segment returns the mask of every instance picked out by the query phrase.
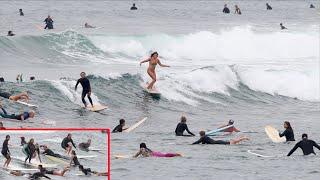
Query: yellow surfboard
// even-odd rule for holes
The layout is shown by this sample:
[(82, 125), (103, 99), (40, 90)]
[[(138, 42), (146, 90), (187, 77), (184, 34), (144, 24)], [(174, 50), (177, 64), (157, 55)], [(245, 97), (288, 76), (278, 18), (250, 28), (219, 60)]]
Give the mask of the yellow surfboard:
[(265, 131), (269, 138), (275, 143), (277, 143), (286, 142), (286, 138), (284, 137), (280, 137), (279, 135), (279, 131), (277, 130), (273, 127), (269, 125), (267, 126), (265, 126)]

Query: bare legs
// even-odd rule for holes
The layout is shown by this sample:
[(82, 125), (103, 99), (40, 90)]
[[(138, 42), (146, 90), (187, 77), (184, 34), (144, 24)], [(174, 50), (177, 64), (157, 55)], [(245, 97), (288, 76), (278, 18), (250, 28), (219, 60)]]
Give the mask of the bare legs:
[(250, 138), (243, 136), (242, 137), (230, 140), (230, 144), (232, 145), (233, 144), (237, 144), (242, 141), (246, 140), (250, 140), (248, 139)]
[(3, 166), (4, 167), (8, 167), (11, 161), (11, 157), (9, 155), (5, 158), (7, 158)]
[(152, 89), (156, 81), (156, 74), (154, 70), (148, 69), (148, 71), (147, 71), (149, 75), (152, 79), (151, 84), (150, 82), (147, 88), (148, 89)]

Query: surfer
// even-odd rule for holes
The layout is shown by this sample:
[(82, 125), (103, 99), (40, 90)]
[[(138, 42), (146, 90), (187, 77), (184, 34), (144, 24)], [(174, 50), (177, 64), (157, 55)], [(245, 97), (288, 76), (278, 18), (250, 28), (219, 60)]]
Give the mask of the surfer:
[(241, 15), (242, 14), (240, 9), (237, 4), (236, 6), (235, 4), (235, 14), (237, 14)]
[(266, 4), (267, 10), (272, 10), (272, 8), (267, 2)]
[(108, 173), (106, 172), (98, 173), (100, 172), (93, 171), (89, 168), (85, 168), (81, 165), (79, 165), (79, 170), (85, 174), (83, 175), (91, 175), (91, 173), (96, 175), (99, 176), (108, 176)]
[(81, 165), (79, 161), (78, 160), (76, 153), (73, 149), (71, 152), (71, 156), (70, 167), (73, 163), (76, 167), (77, 166)]
[(28, 143), (24, 145), (22, 151), (27, 157), (25, 159), (25, 164), (27, 161), (27, 159), (29, 163), (31, 163), (31, 159), (35, 157), (37, 155), (39, 159), (40, 162), (42, 162), (40, 156), (40, 151), (39, 146), (38, 144), (34, 144), (34, 140), (35, 139), (31, 138)]
[(44, 151), (40, 154), (42, 154), (51, 156), (64, 159), (68, 160), (71, 159), (65, 156), (63, 156), (59, 154), (55, 153), (45, 145), (42, 145), (39, 147), (43, 148)]
[(23, 82), (23, 74), (18, 74), (16, 78), (17, 83), (22, 82)]
[(245, 137), (241, 137), (236, 139), (232, 139), (229, 141), (218, 140), (214, 140), (209, 137), (205, 135), (205, 131), (200, 131), (199, 133), (200, 135), (200, 139), (197, 141), (191, 144), (215, 144), (230, 145), (237, 144), (242, 141), (245, 140), (249, 140), (249, 138)]
[(54, 169), (52, 170), (48, 170), (41, 165), (39, 165), (38, 168), (43, 175), (47, 174), (59, 176), (64, 176), (65, 172), (67, 172), (69, 169), (69, 167), (67, 166), (63, 168), (65, 169), (61, 170)]
[(86, 27), (84, 28), (95, 28), (95, 27), (90, 25), (86, 22), (84, 26)]
[(285, 136), (286, 137), (286, 141), (295, 141), (293, 129), (292, 128), (290, 122), (286, 121), (285, 120), (284, 125), (285, 131), (283, 133), (279, 133), (280, 138), (281, 137)]
[(26, 141), (25, 138), (26, 137), (20, 137), (21, 141), (21, 145), (19, 146), (23, 146), (28, 143)]
[(84, 151), (89, 151), (89, 148), (91, 144), (91, 139), (88, 139), (87, 142), (83, 142), (78, 145), (79, 149), (83, 150)]
[[(180, 120), (181, 120), (179, 124), (178, 122), (178, 124), (175, 131), (177, 137), (178, 136), (196, 136), (191, 132), (190, 132), (186, 123), (187, 120), (185, 116), (182, 116)], [(186, 130), (189, 134), (190, 135), (183, 135), (183, 132)]]
[(287, 29), (285, 26), (284, 27), (282, 23), (280, 23), (280, 26), (281, 30)]
[[(72, 150), (72, 146), (73, 146), (76, 150), (76, 147), (72, 139), (72, 135), (70, 133), (67, 135), (68, 136), (64, 138), (61, 144), (61, 147), (66, 150), (67, 154), (70, 154), (71, 150)], [(71, 146), (70, 144), (68, 143), (70, 143), (73, 145)]]
[(9, 175), (20, 176), (28, 176), (26, 177), (33, 175), (30, 173), (25, 173), (20, 170), (13, 170), (9, 172), (11, 174)]
[(308, 135), (306, 134), (302, 134), (302, 140), (298, 142), (288, 154), (287, 156), (289, 156), (296, 151), (297, 148), (301, 148), (303, 152), (304, 155), (315, 154), (317, 154), (314, 151), (313, 147), (315, 147), (319, 149), (320, 151), (320, 147), (315, 141), (311, 140), (308, 139)]
[(11, 30), (9, 31), (8, 32), (7, 36), (15, 36), (15, 35)]
[(124, 128), (125, 124), (125, 120), (124, 119), (120, 119), (119, 121), (119, 125), (118, 125), (113, 129), (112, 133), (122, 132), (122, 131), (127, 129), (128, 128)]
[(43, 178), (52, 179), (50, 177), (46, 176), (44, 171), (41, 170), (43, 169), (42, 165), (38, 165), (39, 172), (33, 173), (30, 177), (29, 175), (29, 179), (33, 180), (37, 180), (43, 177)]
[(314, 8), (316, 7), (312, 4), (310, 4), (310, 8)]
[(225, 4), (223, 9), (223, 13), (225, 13), (229, 14), (230, 12), (230, 10), (227, 6), (227, 4)]
[(48, 29), (46, 28), (50, 29), (53, 29), (53, 21), (51, 17), (50, 16), (49, 14), (48, 17), (43, 21), (47, 24), (46, 25), (44, 29)]
[(226, 129), (222, 130), (222, 132), (231, 132), (229, 133), (236, 132), (240, 132), (240, 130), (238, 130), (238, 129), (234, 127), (234, 121), (231, 119), (230, 119), (227, 124), (220, 127), (219, 128), (219, 129), (222, 128), (229, 126), (232, 126)]
[(158, 63), (161, 67), (169, 67), (171, 66), (161, 64), (160, 60), (158, 58), (158, 54), (157, 52), (153, 52), (151, 55), (151, 57), (147, 59), (140, 62), (140, 65), (146, 62), (149, 62), (149, 66), (147, 72), (152, 79), (151, 83), (149, 83), (148, 87), (147, 85), (147, 89), (152, 90), (153, 88), (154, 83), (155, 85), (156, 80), (156, 76), (155, 69)]
[(2, 108), (3, 113), (0, 113), (0, 117), (5, 118), (19, 120), (23, 121), (28, 119), (29, 118), (33, 118), (35, 116), (35, 112), (34, 111), (24, 112), (21, 114), (15, 115), (17, 114), (10, 114), (12, 115), (7, 114), (6, 110), (3, 108), (1, 104), (0, 105), (1, 110)]
[(130, 10), (137, 10), (138, 9), (135, 5), (135, 3), (133, 3), (132, 8), (131, 6)]
[(5, 130), (6, 129), (3, 124), (3, 122), (0, 122), (0, 130)]
[(91, 97), (90, 98), (91, 94), (91, 89), (90, 82), (86, 76), (86, 73), (85, 72), (81, 72), (80, 74), (81, 78), (79, 79), (78, 80), (75, 86), (75, 92), (77, 89), (77, 87), (79, 83), (81, 84), (83, 89), (82, 92), (82, 101), (85, 107), (87, 107), (87, 104), (84, 98), (86, 97), (84, 96), (87, 96), (93, 108), (93, 103)]
[(16, 95), (12, 95), (11, 93), (5, 92), (0, 92), (0, 96), (7, 99), (14, 101), (22, 100), (27, 101), (29, 101), (29, 97), (27, 93), (28, 92), (24, 92)]
[(23, 10), (21, 9), (19, 9), (20, 16), (24, 16)]
[(167, 153), (155, 152), (151, 150), (148, 148), (147, 147), (145, 143), (141, 143), (140, 146), (140, 150), (133, 156), (136, 158), (140, 156), (145, 157), (172, 157), (181, 156), (181, 154), (175, 153)]
[(11, 161), (10, 153), (8, 145), (9, 139), (10, 141), (10, 136), (8, 135), (6, 135), (6, 137), (3, 143), (3, 144), (2, 148), (1, 153), (6, 159), (5, 163), (4, 163), (3, 167), (8, 167)]

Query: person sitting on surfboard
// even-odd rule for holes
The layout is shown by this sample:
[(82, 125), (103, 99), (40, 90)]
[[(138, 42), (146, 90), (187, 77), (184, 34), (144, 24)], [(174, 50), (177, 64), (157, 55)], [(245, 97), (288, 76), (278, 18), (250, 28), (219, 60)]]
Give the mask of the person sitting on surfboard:
[(13, 114), (9, 115), (6, 111), (2, 106), (0, 103), (0, 108), (2, 109), (3, 113), (0, 113), (0, 117), (5, 118), (19, 120), (24, 121), (22, 120), (27, 120), (29, 118), (34, 118), (35, 114), (35, 112), (34, 111), (24, 112), (20, 114), (17, 114), (19, 115)]
[(124, 128), (125, 124), (125, 120), (124, 119), (120, 119), (119, 121), (119, 125), (118, 125), (113, 129), (112, 133), (123, 132), (121, 131), (125, 130), (129, 128)]
[(60, 176), (64, 176), (65, 172), (67, 172), (69, 169), (69, 167), (67, 166), (63, 168), (65, 169), (61, 170), (54, 169), (52, 170), (48, 170), (41, 165), (39, 165), (38, 168), (40, 171), (40, 173), (45, 174), (43, 175), (47, 174)]
[(75, 86), (75, 92), (77, 89), (77, 87), (79, 83), (81, 84), (83, 89), (82, 92), (82, 97), (81, 95), (82, 101), (85, 107), (87, 107), (87, 104), (84, 98), (86, 97), (84, 96), (87, 96), (93, 108), (93, 103), (91, 97), (90, 98), (91, 94), (91, 88), (89, 79), (86, 77), (86, 73), (85, 72), (81, 72), (80, 74), (81, 78), (79, 79), (78, 80)]
[(79, 149), (85, 151), (89, 151), (89, 148), (91, 144), (91, 139), (87, 139), (89, 140), (87, 142), (83, 142), (78, 145)]
[(71, 156), (70, 167), (73, 163), (75, 166), (80, 166), (81, 165), (79, 161), (78, 160), (76, 153), (73, 149), (71, 152)]
[(197, 141), (191, 144), (217, 144), (230, 145), (237, 144), (242, 141), (245, 140), (249, 140), (249, 138), (245, 137), (241, 137), (236, 139), (232, 139), (229, 141), (218, 140), (214, 140), (209, 137), (205, 135), (205, 131), (201, 131), (199, 132), (200, 136), (200, 139)]
[(8, 135), (6, 135), (6, 137), (3, 143), (3, 144), (2, 148), (1, 153), (6, 159), (5, 163), (4, 163), (3, 167), (8, 167), (11, 161), (10, 153), (8, 145), (9, 139), (10, 141), (10, 136)]
[(91, 173), (96, 175), (99, 176), (108, 176), (108, 173), (106, 172), (98, 173), (100, 172), (93, 171), (89, 168), (85, 168), (81, 165), (79, 165), (79, 170), (85, 174), (83, 175), (87, 175), (85, 176), (91, 175)]
[[(175, 131), (177, 137), (178, 136), (196, 136), (191, 132), (190, 132), (186, 123), (187, 120), (185, 116), (182, 116), (181, 118), (181, 122), (179, 123), (178, 124)], [(183, 135), (183, 132), (186, 130), (190, 135)]]
[(29, 97), (27, 93), (25, 92), (15, 95), (10, 94), (12, 93), (4, 92), (0, 92), (0, 96), (7, 99), (14, 101), (22, 100), (27, 101), (29, 101)]
[(151, 150), (148, 148), (147, 147), (145, 143), (141, 143), (140, 146), (140, 150), (133, 156), (136, 158), (140, 156), (145, 157), (172, 157), (181, 156), (181, 154), (175, 153), (167, 153), (155, 152)]
[(157, 52), (153, 52), (151, 55), (151, 57), (147, 59), (140, 62), (140, 65), (146, 62), (149, 62), (149, 66), (147, 72), (148, 74), (152, 79), (151, 83), (148, 84), (147, 89), (152, 90), (154, 85), (156, 81), (156, 76), (155, 69), (158, 63), (161, 67), (169, 67), (171, 66), (161, 64), (160, 60), (158, 58), (158, 54)]
[(279, 133), (280, 138), (281, 137), (285, 136), (286, 137), (286, 141), (295, 141), (293, 129), (292, 128), (290, 122), (286, 121), (285, 120), (284, 125), (285, 131), (283, 133)]
[[(61, 147), (66, 150), (67, 154), (70, 154), (71, 150), (72, 150), (72, 146), (75, 147), (73, 148), (77, 149), (72, 139), (72, 135), (70, 133), (66, 136), (68, 137), (65, 137), (61, 143)], [(73, 144), (72, 145), (71, 147), (71, 145), (69, 143)]]
[(43, 21), (47, 24), (46, 25), (44, 29), (48, 29), (46, 28), (50, 29), (53, 29), (53, 21), (51, 17), (50, 16), (49, 14), (48, 17)]
[(6, 129), (3, 124), (3, 122), (0, 122), (0, 130), (2, 130)]
[(238, 129), (234, 127), (234, 122), (231, 118), (228, 122), (229, 123), (220, 127), (219, 128), (219, 129), (222, 128), (229, 126), (232, 126), (222, 131), (223, 132), (231, 132), (229, 133), (236, 132), (240, 132), (240, 130), (238, 130)]
[(39, 147), (42, 147), (44, 151), (40, 154), (42, 154), (51, 156), (64, 159), (68, 160), (71, 159), (65, 156), (63, 156), (59, 154), (55, 153), (50, 149), (49, 149), (47, 145), (42, 145)]
[(296, 151), (297, 148), (301, 148), (303, 152), (304, 155), (315, 154), (317, 154), (314, 151), (313, 147), (315, 147), (319, 149), (320, 151), (320, 147), (315, 141), (311, 140), (308, 139), (308, 135), (306, 134), (302, 134), (302, 140), (298, 142), (288, 154), (287, 156), (289, 156)]

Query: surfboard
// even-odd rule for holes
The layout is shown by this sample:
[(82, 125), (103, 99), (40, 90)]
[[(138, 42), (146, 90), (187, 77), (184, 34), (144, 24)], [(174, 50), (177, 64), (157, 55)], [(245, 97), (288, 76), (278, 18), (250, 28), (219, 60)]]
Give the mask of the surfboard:
[(89, 147), (89, 151), (105, 151), (105, 149), (96, 148), (94, 147)]
[(136, 123), (127, 129), (123, 131), (126, 132), (128, 132), (126, 133), (130, 132), (135, 129), (139, 126), (145, 121), (147, 120), (147, 117), (144, 118)]
[(153, 95), (161, 95), (161, 94), (155, 87), (154, 85), (152, 89), (149, 89), (147, 88), (149, 84), (148, 82), (146, 85), (142, 85), (144, 90), (145, 91), (150, 94)]
[(6, 170), (10, 170), (13, 171), (11, 170), (20, 171), (39, 171), (39, 169), (31, 169), (19, 167), (14, 166), (10, 166), (8, 167), (2, 167), (2, 169)]
[[(42, 165), (43, 167), (48, 168), (56, 167), (58, 165), (56, 164), (52, 164), (40, 163), (39, 161), (31, 160), (31, 163), (27, 162), (26, 165), (32, 166), (34, 167), (38, 167), (38, 165)], [(22, 161), (24, 164), (25, 158), (26, 157), (13, 157), (11, 158), (19, 161)]]
[(267, 158), (273, 157), (275, 156), (270, 156), (259, 154), (255, 152), (254, 152), (251, 150), (246, 151), (250, 154), (260, 157)]
[(88, 105), (86, 108), (86, 109), (91, 111), (94, 112), (98, 112), (108, 108), (107, 106), (96, 104), (95, 103), (93, 107), (90, 106), (92, 105)]
[(113, 156), (117, 159), (127, 159), (133, 157), (129, 155), (115, 155)]
[(98, 155), (78, 155), (76, 156), (80, 159), (95, 158), (98, 157), (96, 156)]
[(25, 105), (32, 108), (36, 108), (39, 106), (31, 104), (18, 100), (19, 101), (15, 101), (15, 102), (20, 104)]
[(273, 127), (269, 125), (267, 126), (265, 126), (265, 131), (269, 138), (275, 143), (277, 143), (286, 142), (286, 138), (284, 137), (280, 137), (279, 135), (279, 131), (277, 130)]
[(224, 127), (213, 130), (206, 132), (206, 135), (209, 136), (213, 136), (217, 135), (217, 134), (222, 132), (227, 129), (231, 127), (233, 127), (233, 125), (229, 125), (229, 126)]
[(68, 161), (68, 160), (60, 158), (59, 158), (52, 156), (48, 155), (44, 155), (45, 157), (51, 161), (56, 162), (54, 163), (59, 163), (64, 165), (68, 165), (71, 163), (69, 162)]

